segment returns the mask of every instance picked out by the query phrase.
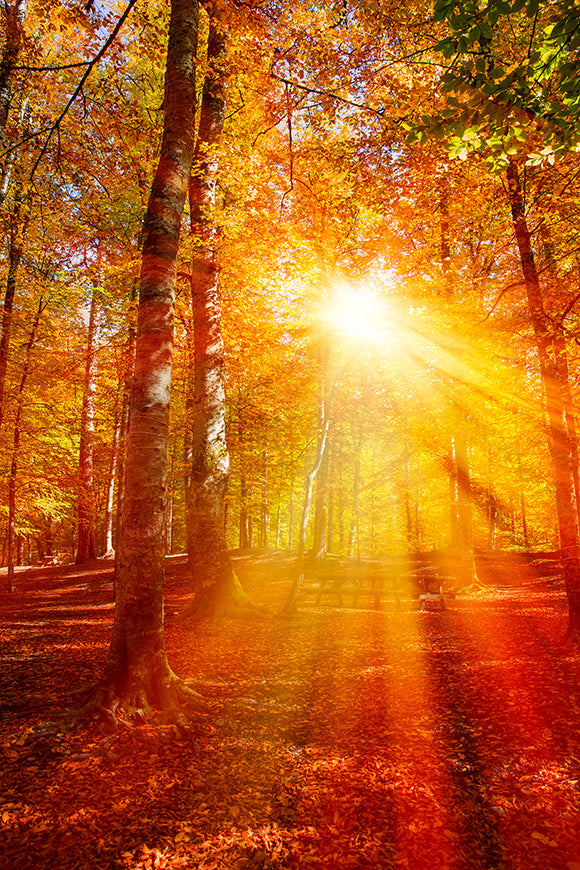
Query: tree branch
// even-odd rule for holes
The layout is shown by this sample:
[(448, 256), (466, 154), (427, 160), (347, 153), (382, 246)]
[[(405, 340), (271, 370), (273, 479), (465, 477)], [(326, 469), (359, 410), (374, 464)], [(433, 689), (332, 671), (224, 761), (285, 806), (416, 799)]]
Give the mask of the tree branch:
[(316, 89), (292, 80), (271, 71), (271, 77), (287, 86), (290, 86), (303, 91), (309, 94), (330, 98), (349, 106), (371, 113), (381, 118), (384, 117), (384, 109), (376, 109), (361, 103), (356, 102), (340, 96), (333, 91), (327, 90)]
[(51, 139), (54, 133), (59, 129), (61, 124), (78, 96), (82, 93), (84, 85), (95, 66), (97, 65), (116, 38), (121, 28), (136, 2), (136, 0), (130, 0), (110, 35), (102, 47), (92, 60), (88, 62), (86, 70), (68, 101), (56, 120), (48, 130), (45, 142), (31, 170), (30, 179), (31, 182), (40, 163), (46, 152)]

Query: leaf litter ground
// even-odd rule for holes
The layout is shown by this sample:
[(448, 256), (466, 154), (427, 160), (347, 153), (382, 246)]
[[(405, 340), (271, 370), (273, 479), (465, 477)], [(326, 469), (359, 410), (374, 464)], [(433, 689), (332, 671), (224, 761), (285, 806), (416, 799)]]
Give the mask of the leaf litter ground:
[[(113, 610), (111, 564), (103, 561), (84, 569), (67, 566), (30, 570), (17, 575), (19, 592), (1, 597), (1, 721), (0, 867), (7, 870), (49, 867), (58, 870), (124, 868), (387, 868), (480, 868), (580, 870), (580, 658), (560, 646), (566, 622), (565, 598), (559, 582), (535, 579), (526, 565), (498, 567), (494, 585), (476, 596), (459, 598), (443, 613), (436, 604), (421, 612), (413, 601), (399, 612), (312, 606), (316, 598), (304, 596), (296, 619), (269, 617), (222, 621), (187, 632), (171, 615), (181, 611), (189, 595), (184, 559), (168, 559), (166, 640), (171, 666), (210, 699), (213, 712), (196, 720), (189, 729), (126, 725), (112, 735), (52, 733), (42, 725), (75, 702), (75, 692), (98, 678), (106, 656)], [(267, 553), (238, 559), (238, 571), (253, 599), (279, 613), (288, 589), (289, 562), (283, 553)]]

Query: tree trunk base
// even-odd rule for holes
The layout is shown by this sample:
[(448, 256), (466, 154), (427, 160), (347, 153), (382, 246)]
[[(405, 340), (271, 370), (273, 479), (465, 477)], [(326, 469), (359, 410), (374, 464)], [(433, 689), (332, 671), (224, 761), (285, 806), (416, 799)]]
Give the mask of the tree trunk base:
[(89, 693), (88, 700), (81, 706), (71, 711), (66, 718), (66, 723), (70, 730), (81, 728), (95, 727), (102, 732), (116, 731), (121, 724), (128, 726), (142, 724), (146, 722), (152, 724), (171, 724), (185, 726), (200, 713), (209, 713), (210, 707), (206, 700), (186, 681), (181, 680), (168, 667), (160, 672), (151, 674), (148, 679), (133, 679), (130, 686), (124, 691), (114, 680), (108, 679), (106, 673), (103, 678)]
[(488, 591), (489, 587), (477, 578), (469, 581), (464, 585), (460, 585), (457, 587), (456, 592), (463, 595), (468, 594), (475, 594)]
[(298, 612), (298, 598), (303, 587), (305, 578), (303, 565), (299, 563), (295, 571), (293, 582), (280, 614), (281, 618), (292, 618), (296, 616)]
[(209, 587), (197, 591), (192, 602), (188, 606), (179, 618), (179, 622), (186, 628), (191, 628), (205, 619), (212, 620), (233, 616), (267, 614), (267, 608), (256, 605), (252, 598), (245, 592), (236, 574), (232, 572), (231, 577), (223, 583), (217, 583)]
[(568, 626), (564, 640), (565, 646), (569, 649), (579, 650), (580, 646), (580, 559), (576, 558), (562, 558), (563, 577), (565, 585), (568, 604)]

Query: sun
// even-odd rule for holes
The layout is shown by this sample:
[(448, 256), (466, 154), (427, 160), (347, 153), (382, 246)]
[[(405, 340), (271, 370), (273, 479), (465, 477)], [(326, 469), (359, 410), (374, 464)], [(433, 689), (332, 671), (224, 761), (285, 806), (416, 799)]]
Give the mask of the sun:
[(367, 290), (348, 287), (342, 287), (337, 290), (333, 300), (326, 304), (321, 314), (325, 326), (341, 338), (359, 343), (376, 343), (387, 338), (389, 332), (387, 323), (385, 303), (378, 294)]

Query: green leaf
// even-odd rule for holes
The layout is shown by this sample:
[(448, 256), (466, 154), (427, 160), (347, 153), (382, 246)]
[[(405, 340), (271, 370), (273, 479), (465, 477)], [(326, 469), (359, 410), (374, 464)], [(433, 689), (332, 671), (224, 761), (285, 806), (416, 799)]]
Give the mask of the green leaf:
[(454, 4), (448, 0), (438, 0), (435, 4), (433, 15), (433, 21), (440, 21), (446, 18), (448, 14), (453, 8)]
[(526, 8), (526, 14), (528, 18), (534, 18), (538, 14), (539, 8), (539, 0), (528, 0)]
[(481, 31), (479, 26), (475, 25), (470, 30), (467, 38), (471, 46), (478, 40), (481, 35), (482, 31)]

